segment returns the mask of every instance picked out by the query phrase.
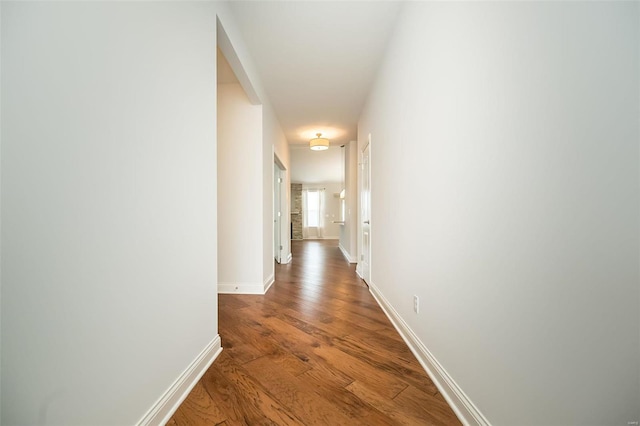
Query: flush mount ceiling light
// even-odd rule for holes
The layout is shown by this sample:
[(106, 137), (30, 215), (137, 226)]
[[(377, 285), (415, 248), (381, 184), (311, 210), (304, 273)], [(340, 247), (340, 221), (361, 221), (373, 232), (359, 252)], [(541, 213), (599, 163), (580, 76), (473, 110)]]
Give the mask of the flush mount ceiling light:
[(323, 150), (327, 150), (329, 147), (329, 140), (325, 138), (321, 138), (322, 133), (317, 133), (316, 135), (317, 137), (309, 141), (311, 151), (312, 150), (318, 151)]

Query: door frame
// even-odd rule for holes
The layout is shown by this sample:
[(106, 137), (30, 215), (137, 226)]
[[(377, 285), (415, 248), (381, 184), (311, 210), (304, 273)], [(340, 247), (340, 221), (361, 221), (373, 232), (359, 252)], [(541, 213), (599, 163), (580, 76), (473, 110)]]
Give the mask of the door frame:
[[(288, 206), (288, 194), (286, 186), (287, 170), (274, 151), (273, 156), (274, 161), (272, 183), (273, 209), (273, 237), (272, 241), (273, 257), (277, 263), (288, 263), (290, 260), (290, 222)], [(278, 250), (276, 243), (282, 248)], [(277, 215), (280, 211), (279, 222)], [(287, 251), (283, 255), (283, 250)]]
[(274, 153), (273, 160), (273, 234), (273, 256), (276, 262), (283, 263), (282, 250), (284, 250), (285, 244), (283, 244), (284, 224), (289, 223), (286, 219), (286, 211), (284, 207), (287, 196), (285, 188), (285, 169), (278, 157)]
[[(358, 178), (359, 183), (358, 187), (359, 191), (358, 228), (358, 261), (356, 271), (360, 277), (368, 284), (371, 282), (371, 272), (372, 266), (371, 262), (372, 242), (372, 228), (371, 221), (372, 209), (371, 196), (372, 192), (371, 165), (371, 135), (369, 132), (367, 141), (359, 152), (359, 157)], [(364, 153), (368, 148), (368, 160), (367, 164), (368, 182), (369, 187), (367, 200), (368, 208), (368, 218), (363, 217), (364, 172)], [(368, 258), (366, 263), (368, 266), (368, 270), (364, 270), (364, 252), (363, 248), (364, 244), (364, 222), (367, 221), (369, 242)]]
[(281, 203), (282, 191), (281, 189), (283, 181), (282, 176), (282, 171), (278, 164), (274, 160), (273, 189), (273, 213), (274, 217), (273, 221), (274, 225), (273, 234), (273, 242), (274, 258), (277, 263), (281, 263), (283, 245), (281, 240), (282, 236), (282, 212)]

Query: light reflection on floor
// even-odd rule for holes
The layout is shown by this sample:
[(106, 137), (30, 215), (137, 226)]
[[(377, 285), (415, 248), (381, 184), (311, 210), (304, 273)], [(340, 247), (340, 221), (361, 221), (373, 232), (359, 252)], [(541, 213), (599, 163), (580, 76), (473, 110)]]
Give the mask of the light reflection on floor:
[[(296, 262), (299, 268), (295, 277), (290, 275), (288, 265), (277, 265), (276, 270), (278, 282), (287, 281), (291, 284), (290, 290), (295, 289), (303, 302), (299, 308), (309, 314), (321, 300), (324, 289), (331, 275), (331, 268), (349, 266), (345, 264), (337, 265), (335, 259), (342, 257), (338, 247), (338, 240), (305, 240), (303, 241), (292, 241), (292, 263)], [(336, 252), (340, 254), (340, 256), (336, 256)]]

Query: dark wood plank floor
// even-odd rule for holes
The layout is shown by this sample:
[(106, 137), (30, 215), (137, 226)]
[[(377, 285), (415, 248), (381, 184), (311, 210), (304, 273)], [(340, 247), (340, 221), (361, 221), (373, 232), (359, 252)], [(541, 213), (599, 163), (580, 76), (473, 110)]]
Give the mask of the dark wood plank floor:
[(191, 425), (455, 425), (460, 423), (452, 411), (356, 274), (353, 266), (346, 263), (334, 240), (292, 241), (293, 262), (287, 265), (276, 265), (276, 282), (265, 296), (241, 295), (219, 295), (219, 329), (224, 350), (167, 424), (172, 426)]

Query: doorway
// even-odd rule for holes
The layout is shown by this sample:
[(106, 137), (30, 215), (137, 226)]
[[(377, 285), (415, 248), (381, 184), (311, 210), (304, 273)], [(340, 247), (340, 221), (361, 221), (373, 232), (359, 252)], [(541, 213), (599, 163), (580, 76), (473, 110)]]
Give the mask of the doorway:
[(282, 224), (283, 220), (283, 201), (285, 198), (283, 195), (284, 170), (275, 157), (274, 166), (273, 202), (274, 210), (274, 228), (273, 232), (274, 238), (273, 237), (274, 245), (274, 258), (277, 263), (282, 263), (283, 239), (283, 228)]
[(361, 278), (368, 284), (370, 283), (370, 259), (371, 237), (371, 227), (370, 223), (371, 203), (370, 165), (370, 155), (371, 135), (369, 135), (368, 142), (364, 148), (361, 155), (361, 174), (362, 178), (361, 197), (361, 252), (359, 268)]

